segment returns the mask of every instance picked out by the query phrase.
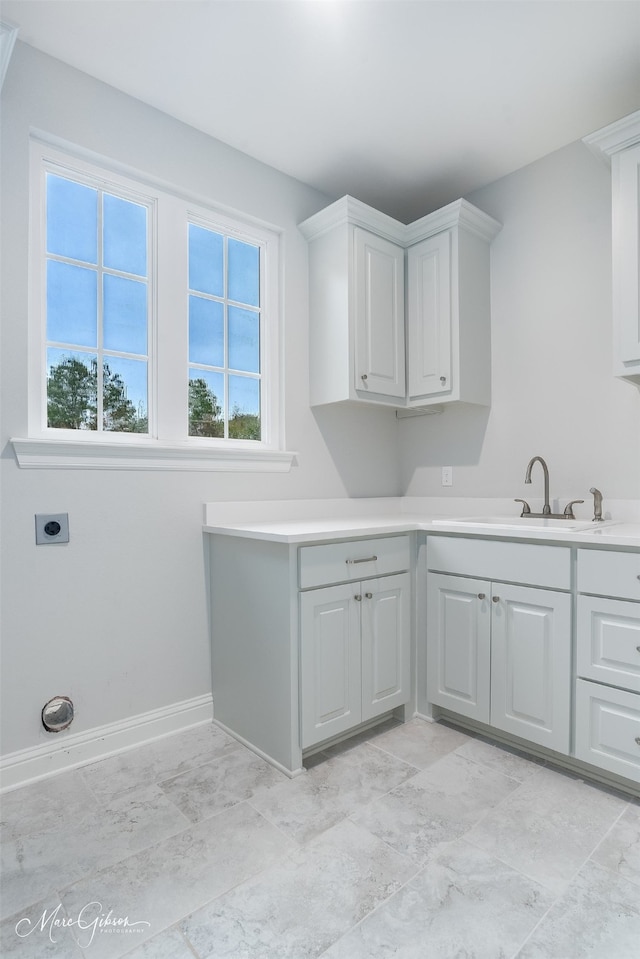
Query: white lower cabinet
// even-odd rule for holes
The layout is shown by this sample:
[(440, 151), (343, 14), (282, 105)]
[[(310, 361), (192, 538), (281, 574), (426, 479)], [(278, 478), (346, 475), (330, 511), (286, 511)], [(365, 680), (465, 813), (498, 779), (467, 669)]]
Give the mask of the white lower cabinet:
[[(428, 551), (429, 566), (450, 565), (451, 574), (429, 571), (427, 582), (427, 693), (429, 702), (561, 753), (569, 754), (571, 715), (571, 598), (569, 589), (569, 551), (560, 549), (556, 559), (557, 570), (546, 562), (545, 550), (556, 548), (491, 542), (484, 545), (477, 540), (466, 550), (463, 540), (436, 539)], [(558, 589), (541, 588), (453, 574), (462, 571), (475, 573), (475, 563), (479, 574), (484, 565), (490, 572), (509, 568), (512, 579), (536, 577), (546, 583), (556, 577)]]
[[(637, 552), (578, 550), (577, 678), (576, 683), (575, 754), (578, 759), (640, 783), (640, 557)], [(596, 595), (607, 592), (608, 596)]]
[(406, 703), (409, 697), (410, 649), (410, 578), (408, 572), (310, 590), (300, 595), (300, 650), (302, 749), (307, 748), (346, 731)]

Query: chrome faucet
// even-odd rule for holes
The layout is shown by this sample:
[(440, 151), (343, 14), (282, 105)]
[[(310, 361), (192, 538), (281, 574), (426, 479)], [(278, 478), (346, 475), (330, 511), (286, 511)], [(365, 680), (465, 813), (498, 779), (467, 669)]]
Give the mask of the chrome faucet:
[(544, 475), (544, 504), (542, 514), (543, 516), (547, 516), (551, 515), (551, 509), (549, 501), (549, 473), (547, 465), (543, 458), (539, 456), (534, 456), (529, 462), (526, 471), (525, 480), (525, 484), (531, 484), (531, 474), (533, 465), (536, 461), (540, 463), (542, 467)]
[[(542, 468), (544, 476), (544, 505), (541, 513), (532, 513), (529, 505), (524, 499), (516, 499), (515, 502), (523, 503), (521, 517), (541, 518), (544, 517), (561, 519), (574, 520), (573, 505), (577, 503), (583, 503), (583, 500), (572, 500), (565, 508), (564, 513), (552, 513), (549, 498), (549, 473), (547, 465), (544, 459), (539, 456), (534, 456), (528, 463), (525, 476), (525, 484), (532, 484), (531, 476), (533, 465), (538, 461)], [(594, 519), (598, 518), (597, 513), (597, 499), (596, 501), (596, 515)], [(595, 495), (598, 491), (592, 489), (591, 492)]]

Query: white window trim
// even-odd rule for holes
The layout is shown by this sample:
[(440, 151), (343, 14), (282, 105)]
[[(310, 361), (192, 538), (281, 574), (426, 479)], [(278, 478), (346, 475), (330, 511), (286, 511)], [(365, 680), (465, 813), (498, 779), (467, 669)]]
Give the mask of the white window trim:
[[(280, 230), (257, 224), (250, 218), (220, 210), (212, 204), (136, 174), (118, 172), (117, 165), (101, 159), (86, 161), (79, 151), (62, 152), (45, 139), (31, 138), (31, 235), (29, 305), (28, 437), (11, 439), (18, 464), (22, 468), (145, 469), (285, 472), (291, 469), (296, 453), (284, 450), (282, 369), (283, 327), (280, 294)], [(262, 373), (269, 395), (262, 411), (263, 442), (187, 437), (188, 410), (165, 389), (160, 395), (156, 380), (165, 377), (168, 367), (174, 364), (173, 384), (180, 382), (175, 370), (180, 362), (187, 377), (187, 325), (176, 331), (174, 342), (159, 342), (158, 326), (163, 337), (172, 326), (159, 317), (150, 351), (157, 352), (157, 379), (150, 370), (150, 388), (156, 392), (150, 405), (158, 417), (158, 429), (153, 436), (85, 431), (61, 430), (43, 427), (44, 385), (42, 375), (42, 351), (45, 340), (42, 273), (42, 238), (44, 227), (44, 203), (42, 199), (44, 168), (47, 162), (79, 174), (96, 177), (95, 162), (103, 168), (106, 182), (125, 189), (163, 195), (165, 209), (158, 212), (158, 231), (184, 228), (190, 216), (244, 238), (258, 239), (267, 252), (267, 272), (265, 278), (264, 307), (273, 335), (267, 337), (262, 354)], [(163, 248), (154, 251), (155, 269), (159, 281), (158, 306), (168, 312), (175, 308), (177, 281), (165, 290), (160, 285), (169, 272), (162, 269)], [(186, 291), (186, 248), (183, 261)], [(163, 215), (172, 222), (160, 222)], [(150, 416), (150, 429), (156, 429)]]

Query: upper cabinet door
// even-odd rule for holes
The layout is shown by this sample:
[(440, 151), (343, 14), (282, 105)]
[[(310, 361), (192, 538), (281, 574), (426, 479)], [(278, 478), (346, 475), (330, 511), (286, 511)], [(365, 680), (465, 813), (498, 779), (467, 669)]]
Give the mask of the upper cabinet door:
[(613, 311), (619, 332), (619, 358), (624, 373), (626, 364), (633, 364), (633, 372), (638, 372), (640, 361), (640, 143), (634, 147), (624, 150), (612, 159), (614, 196), (613, 217), (614, 252), (613, 273)]
[(402, 247), (358, 227), (354, 231), (354, 248), (356, 272), (355, 290), (356, 308), (355, 388), (360, 395), (371, 393), (404, 399), (405, 395), (404, 296), (404, 251)]
[(451, 231), (447, 231), (429, 238), (408, 250), (408, 294), (411, 305), (408, 365), (409, 397), (451, 393), (452, 387), (452, 361), (451, 346), (452, 324), (451, 297)]

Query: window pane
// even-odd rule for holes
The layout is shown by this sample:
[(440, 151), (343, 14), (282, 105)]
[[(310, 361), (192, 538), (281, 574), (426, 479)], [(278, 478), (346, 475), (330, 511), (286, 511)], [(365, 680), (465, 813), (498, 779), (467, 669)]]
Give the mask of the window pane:
[(103, 262), (105, 267), (142, 276), (147, 275), (147, 209), (143, 206), (110, 194), (104, 194), (103, 201)]
[(217, 296), (224, 297), (224, 237), (218, 233), (190, 224), (189, 229), (189, 289)]
[(47, 174), (47, 252), (57, 255), (79, 260), (93, 264), (97, 264), (97, 190), (52, 174)]
[(205, 437), (224, 437), (224, 374), (192, 369), (190, 370), (189, 389), (189, 435)]
[(260, 373), (259, 313), (230, 306), (228, 315), (229, 329), (229, 368), (249, 372)]
[(118, 357), (105, 357), (103, 365), (103, 427), (105, 431), (136, 433), (148, 433), (147, 378), (147, 362)]
[(230, 238), (228, 244), (228, 296), (231, 300), (253, 306), (259, 306), (259, 248)]
[(73, 344), (77, 346), (97, 347), (97, 273), (93, 270), (49, 259), (47, 266), (47, 337), (49, 341)]
[(190, 295), (189, 300), (189, 362), (224, 367), (224, 307), (222, 303)]
[(253, 378), (229, 375), (229, 438), (261, 440), (260, 412), (260, 380)]
[(103, 327), (104, 349), (145, 355), (147, 351), (147, 283), (108, 274), (104, 274), (104, 287), (103, 294), (104, 300)]
[(82, 430), (97, 430), (97, 356), (92, 354), (73, 352), (52, 348), (47, 351), (47, 425), (51, 428)]

